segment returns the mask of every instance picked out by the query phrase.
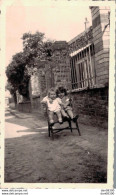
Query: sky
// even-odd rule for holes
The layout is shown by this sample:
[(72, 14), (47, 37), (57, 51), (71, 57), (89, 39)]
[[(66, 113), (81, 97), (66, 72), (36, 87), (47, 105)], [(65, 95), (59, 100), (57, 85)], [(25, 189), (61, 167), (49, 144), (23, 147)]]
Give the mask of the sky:
[(85, 20), (86, 16), (89, 22), (89, 27), (91, 24), (91, 11), (88, 6), (82, 6), (80, 7), (79, 5), (75, 6), (68, 6), (68, 4), (63, 6), (57, 4), (57, 5), (53, 4), (55, 5), (26, 6), (18, 5), (14, 6), (7, 6), (6, 11), (6, 66), (11, 62), (12, 56), (18, 52), (22, 51), (22, 42), (21, 38), (24, 33), (29, 32), (34, 33), (37, 31), (44, 33), (45, 33), (46, 38), (54, 40), (64, 40), (69, 41), (79, 34), (85, 30)]

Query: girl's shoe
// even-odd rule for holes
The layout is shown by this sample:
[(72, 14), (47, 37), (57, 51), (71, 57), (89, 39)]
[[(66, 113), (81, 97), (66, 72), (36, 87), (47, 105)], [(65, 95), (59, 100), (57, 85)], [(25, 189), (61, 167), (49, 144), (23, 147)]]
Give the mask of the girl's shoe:
[(61, 120), (59, 120), (59, 123), (62, 124), (64, 122)]
[(67, 115), (62, 117), (65, 119), (69, 119), (71, 118)]
[(54, 125), (54, 121), (52, 120), (50, 120), (50, 124), (51, 126)]
[(73, 121), (76, 122), (79, 116), (80, 115), (76, 115), (75, 117), (74, 115)]

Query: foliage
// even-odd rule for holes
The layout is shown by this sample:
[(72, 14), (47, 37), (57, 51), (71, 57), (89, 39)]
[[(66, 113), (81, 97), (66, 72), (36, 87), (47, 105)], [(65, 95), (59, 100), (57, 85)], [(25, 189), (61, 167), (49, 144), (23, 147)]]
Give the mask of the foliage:
[(12, 93), (14, 91), (15, 93), (17, 89), (18, 90), (20, 94), (28, 98), (29, 96), (28, 86), (30, 77), (34, 70), (35, 70), (34, 67), (39, 67), (39, 61), (44, 60), (49, 60), (51, 57), (51, 48), (53, 41), (47, 40), (49, 41), (44, 41), (44, 34), (39, 32), (34, 33), (36, 34), (26, 33), (24, 33), (22, 37), (23, 43), (23, 52), (20, 52), (14, 55), (11, 62), (8, 66), (6, 70), (6, 74), (8, 79), (9, 87), (10, 92)]
[(5, 87), (5, 90), (9, 90), (10, 94), (13, 95), (16, 91), (13, 85), (9, 82), (8, 82)]
[(26, 62), (29, 68), (30, 67), (34, 67), (35, 63), (35, 58), (39, 58), (41, 60), (44, 56), (44, 49), (43, 47), (44, 43), (43, 45), (44, 34), (39, 32), (34, 33), (36, 34), (25, 33), (22, 38), (23, 40), (23, 46), (24, 54), (26, 58)]
[(36, 34), (25, 33), (22, 38), (23, 40), (23, 44), (24, 54), (27, 60), (27, 68), (29, 68), (33, 69), (33, 67), (38, 67), (39, 69), (39, 62), (45, 60), (49, 60), (47, 59), (51, 57), (51, 49), (53, 42), (52, 40), (48, 40), (46, 41), (44, 40), (45, 38), (44, 34), (39, 32), (34, 33)]
[(8, 66), (6, 70), (6, 74), (8, 79), (8, 83), (9, 81), (16, 89), (17, 87), (23, 79), (24, 72), (25, 66), (26, 65), (24, 60), (23, 57), (23, 53), (19, 52), (21, 53), (18, 53), (12, 57), (12, 61)]
[(29, 99), (29, 82), (30, 76), (26, 75), (24, 75), (24, 77), (21, 83), (18, 87), (18, 91), (19, 93), (20, 94), (26, 98)]
[[(15, 93), (17, 89), (19, 92), (20, 86), (20, 85), (24, 85), (27, 89), (27, 84), (26, 86), (27, 82), (28, 84), (29, 78), (27, 75), (25, 78), (25, 73), (26, 59), (23, 53), (24, 52), (19, 52), (21, 53), (18, 53), (12, 57), (12, 61), (9, 65), (6, 70), (6, 74), (8, 79), (9, 86), (10, 86), (9, 90), (12, 94), (13, 90)], [(21, 90), (20, 89), (20, 94), (22, 94)], [(27, 96), (27, 94), (24, 94), (24, 96)]]

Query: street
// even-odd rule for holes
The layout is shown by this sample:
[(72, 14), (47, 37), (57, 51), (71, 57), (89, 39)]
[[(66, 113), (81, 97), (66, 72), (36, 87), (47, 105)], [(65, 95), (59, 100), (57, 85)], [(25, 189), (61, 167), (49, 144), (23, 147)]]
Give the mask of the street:
[(53, 140), (48, 137), (47, 121), (43, 120), (41, 116), (37, 114), (27, 113), (29, 114), (18, 113), (17, 116), (14, 110), (14, 113), (7, 109), (5, 115), (6, 120), (5, 127), (5, 182), (22, 183), (107, 183), (107, 129), (102, 129), (102, 128), (84, 125), (80, 123), (79, 124), (82, 136), (79, 136), (77, 131), (75, 130), (71, 133), (69, 130), (65, 130), (55, 135), (55, 139)]
[[(29, 127), (32, 123), (30, 125), (29, 120), (28, 121), (26, 119), (25, 123), (27, 121), (26, 126), (23, 126), (20, 119), (19, 120), (17, 119), (16, 121), (16, 117), (12, 115), (9, 111), (10, 110), (6, 110), (5, 115), (6, 123), (5, 124), (5, 138), (10, 138), (19, 137), (25, 135), (37, 133), (38, 132), (33, 132), (29, 131), (28, 125)], [(36, 127), (32, 125), (31, 128), (35, 128)], [(16, 124), (18, 123), (21, 125)], [(6, 121), (11, 121), (9, 122)]]

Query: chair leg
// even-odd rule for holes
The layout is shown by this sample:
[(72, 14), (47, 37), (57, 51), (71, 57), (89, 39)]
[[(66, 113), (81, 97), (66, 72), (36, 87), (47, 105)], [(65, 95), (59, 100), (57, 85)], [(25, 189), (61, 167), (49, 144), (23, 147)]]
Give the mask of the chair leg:
[(72, 132), (72, 127), (71, 120), (68, 121), (71, 132)]
[(50, 138), (50, 125), (48, 121), (48, 135)]
[(78, 129), (79, 136), (81, 136), (80, 129), (79, 131), (78, 121), (74, 122), (76, 123), (77, 131)]
[(54, 135), (53, 130), (51, 125), (50, 127), (51, 132), (52, 136), (52, 139), (54, 139)]

